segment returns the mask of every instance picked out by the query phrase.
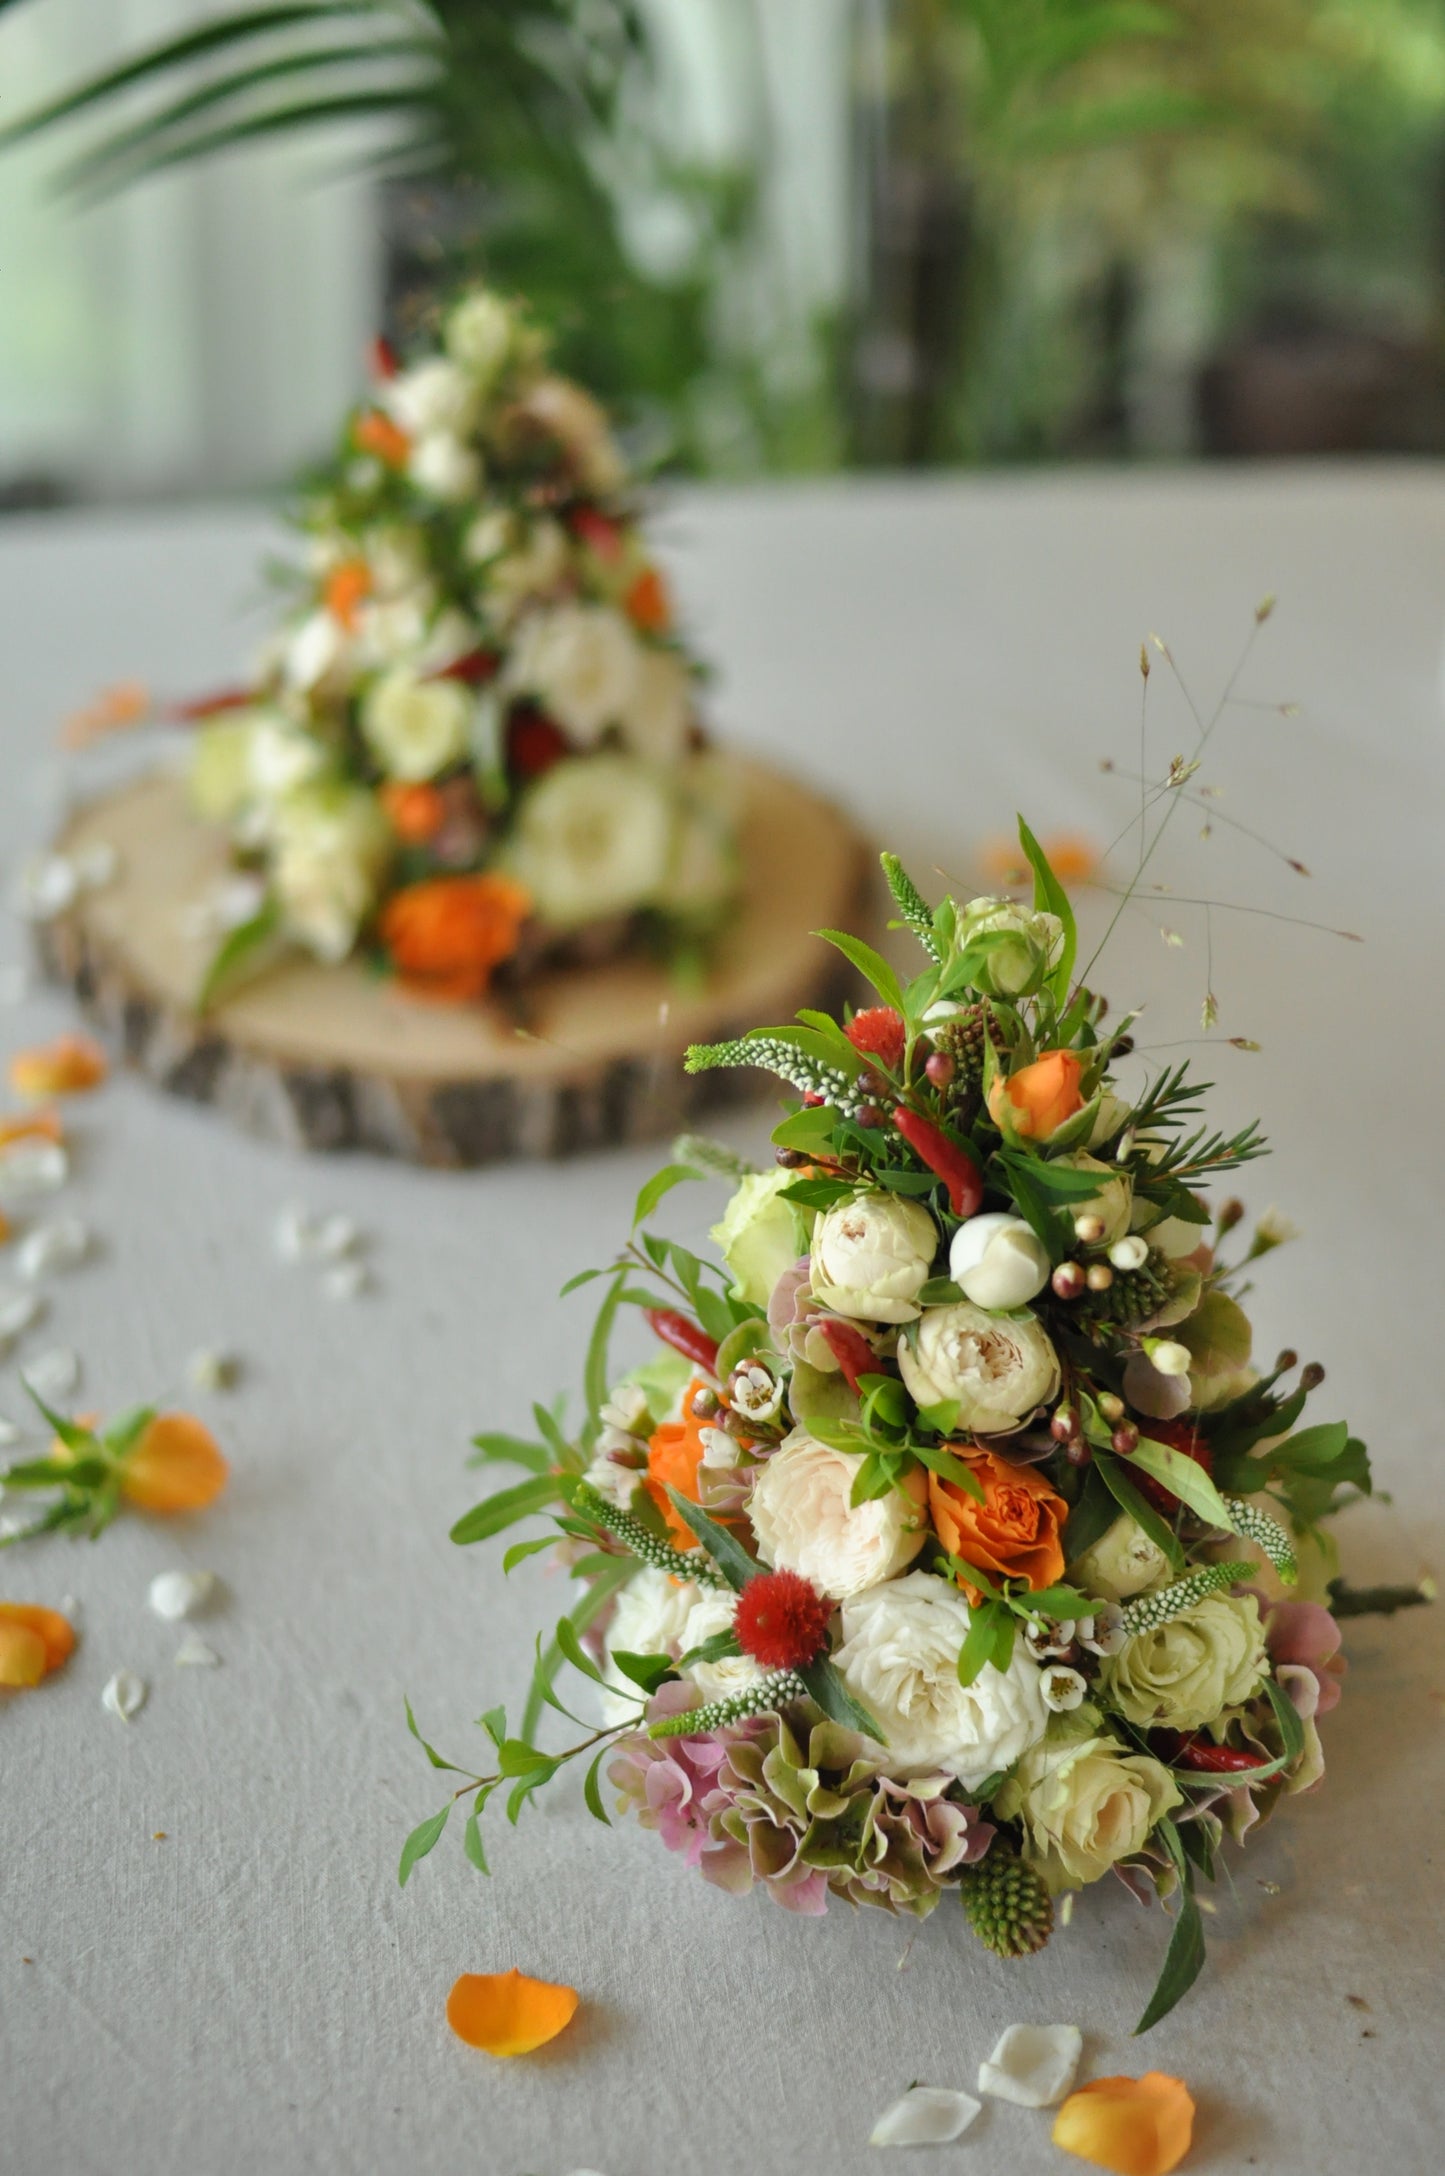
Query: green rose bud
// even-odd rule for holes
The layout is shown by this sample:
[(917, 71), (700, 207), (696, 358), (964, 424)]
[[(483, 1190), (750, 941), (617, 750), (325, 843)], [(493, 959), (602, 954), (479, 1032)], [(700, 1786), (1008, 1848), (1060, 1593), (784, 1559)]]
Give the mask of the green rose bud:
[(982, 944), (982, 961), (973, 974), (973, 987), (987, 993), (1011, 999), (1038, 990), (1062, 943), (1062, 925), (1058, 918), (1005, 899), (982, 897), (970, 902), (963, 910), (960, 923), (960, 942), (965, 949)]
[(809, 1230), (815, 1212), (801, 1210), (797, 1204), (781, 1199), (782, 1190), (796, 1180), (797, 1174), (787, 1169), (745, 1176), (731, 1198), (720, 1222), (712, 1228), (710, 1236), (721, 1252), (732, 1276), (732, 1295), (765, 1308), (780, 1277), (807, 1251)]
[(1133, 1724), (1189, 1731), (1214, 1723), (1226, 1709), (1240, 1705), (1253, 1694), (1268, 1671), (1265, 1642), (1256, 1599), (1219, 1594), (1206, 1597), (1169, 1622), (1130, 1638), (1115, 1656), (1104, 1661), (1100, 1682), (1105, 1697)]
[(1037, 1867), (1051, 1891), (1077, 1888), (1101, 1878), (1113, 1865), (1140, 1852), (1156, 1822), (1181, 1801), (1182, 1794), (1162, 1764), (1148, 1755), (1128, 1752), (1118, 1740), (1100, 1732), (1097, 1712), (1086, 1707), (1072, 1714), (1053, 1716), (1044, 1739), (1025, 1753), (992, 1802), (1002, 1818), (1021, 1820), (1025, 1833), (1024, 1858)]
[(1068, 1201), (1067, 1208), (1072, 1218), (1095, 1217), (1104, 1225), (1103, 1233), (1094, 1243), (1103, 1247), (1111, 1246), (1129, 1232), (1132, 1209), (1132, 1182), (1127, 1174), (1083, 1151), (1073, 1151), (1053, 1160), (1056, 1167), (1087, 1174), (1098, 1173), (1099, 1189), (1095, 1195)]
[(1108, 1530), (1069, 1567), (1068, 1580), (1087, 1594), (1119, 1603), (1143, 1592), (1167, 1576), (1169, 1568), (1165, 1554), (1126, 1513), (1115, 1520)]

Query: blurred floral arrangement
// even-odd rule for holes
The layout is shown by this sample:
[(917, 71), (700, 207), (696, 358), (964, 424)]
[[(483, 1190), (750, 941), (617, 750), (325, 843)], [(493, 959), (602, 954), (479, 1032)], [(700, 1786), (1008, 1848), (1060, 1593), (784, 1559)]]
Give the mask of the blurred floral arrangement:
[(378, 342), (370, 396), (347, 420), (336, 460), (309, 482), (300, 519), (306, 547), (294, 604), (251, 688), (201, 703), (189, 782), (198, 813), (228, 828), (242, 874), (217, 907), (226, 927), (205, 984), (204, 1002), (287, 943), (336, 962), (363, 946), (413, 990), (450, 1002), (480, 999), (499, 970), (515, 983), (557, 958), (602, 956), (647, 939), (677, 960), (694, 958), (724, 920), (737, 880), (726, 775), (708, 751), (695, 700), (701, 670), (676, 635), (666, 582), (647, 552), (626, 470), (601, 408), (582, 388), (548, 370), (544, 340), (516, 304), (475, 286), (446, 309), (439, 347), (402, 360)]
[[(1261, 1374), (1239, 1291), (1241, 1269), (1279, 1241), (1266, 1219), (1240, 1257), (1225, 1250), (1245, 1211), (1205, 1190), (1265, 1151), (1259, 1130), (1211, 1131), (1187, 1063), (1168, 1068), (1128, 1099), (1113, 1078), (1132, 1036), (1077, 970), (1075, 921), (1063, 886), (1022, 822), (1033, 905), (992, 897), (929, 906), (893, 856), (883, 858), (899, 920), (923, 948), (923, 970), (905, 984), (872, 948), (843, 932), (822, 932), (869, 981), (877, 1002), (841, 1021), (822, 1013), (689, 1054), (689, 1067), (764, 1066), (795, 1092), (766, 1173), (695, 1140), (641, 1190), (632, 1234), (614, 1266), (575, 1277), (607, 1284), (585, 1367), (586, 1417), (574, 1436), (540, 1403), (535, 1441), (484, 1433), (479, 1454), (530, 1470), (459, 1520), (452, 1539), (471, 1544), (540, 1513), (561, 1532), (512, 1544), (504, 1568), (551, 1547), (586, 1591), (540, 1659), (519, 1730), (499, 1707), (481, 1718), (496, 1759), (407, 1840), (402, 1880), (467, 1798), (466, 1854), (486, 1869), (478, 1813), (501, 1790), (511, 1819), (568, 1761), (589, 1759), (584, 1796), (601, 1820), (603, 1770), (625, 1808), (715, 1885), (817, 1915), (831, 1896), (922, 1917), (955, 1891), (970, 1929), (998, 1955), (1023, 1956), (1050, 1938), (1057, 1898), (1115, 1873), (1143, 1899), (1174, 1898), (1174, 1928), (1142, 2031), (1183, 1995), (1205, 1959), (1196, 1882), (1215, 1878), (1221, 1849), (1323, 1775), (1317, 1721), (1340, 1697), (1340, 1629), (1322, 1599), (1334, 1556), (1321, 1522), (1371, 1486), (1367, 1451), (1343, 1422), (1298, 1426), (1324, 1371), (1287, 1353)], [(713, 1171), (737, 1181), (707, 1259), (644, 1227), (668, 1191)], [(563, 1661), (593, 1684), (602, 1723), (559, 1754), (534, 1742)], [(641, 1308), (661, 1348), (616, 1382), (608, 1345), (621, 1308)]]

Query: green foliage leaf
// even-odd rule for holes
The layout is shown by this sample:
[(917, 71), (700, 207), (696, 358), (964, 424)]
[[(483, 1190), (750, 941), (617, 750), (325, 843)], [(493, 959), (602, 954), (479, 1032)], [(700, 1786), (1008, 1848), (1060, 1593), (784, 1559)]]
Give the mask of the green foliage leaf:
[(1271, 1677), (1265, 1680), (1265, 1690), (1281, 1734), (1284, 1766), (1292, 1765), (1303, 1754), (1305, 1743), (1304, 1726), (1298, 1711), (1275, 1679)]
[(700, 1180), (703, 1174), (690, 1165), (674, 1162), (662, 1167), (647, 1180), (638, 1194), (633, 1214), (632, 1227), (633, 1231), (650, 1215), (671, 1190), (682, 1183)]
[(904, 993), (896, 973), (874, 948), (850, 933), (823, 928), (813, 933), (842, 953), (873, 987), (884, 1004), (903, 1014), (905, 1010)]
[(435, 1814), (422, 1822), (408, 1835), (403, 1846), (398, 1869), (398, 1885), (404, 1887), (415, 1865), (432, 1851), (444, 1831), (452, 1809), (450, 1800)]
[(611, 1827), (611, 1822), (601, 1799), (599, 1780), (599, 1771), (603, 1760), (612, 1749), (611, 1745), (604, 1745), (595, 1756), (586, 1773), (583, 1790), (585, 1803), (592, 1816), (604, 1825)]
[(760, 1569), (734, 1535), (715, 1521), (700, 1507), (669, 1486), (667, 1493), (675, 1509), (716, 1563), (734, 1589), (738, 1592)]
[(590, 1449), (600, 1430), (600, 1411), (609, 1394), (609, 1354), (611, 1337), (627, 1272), (619, 1270), (599, 1309), (589, 1341), (584, 1367), (584, 1396), (588, 1416), (584, 1436), (585, 1446)]
[(576, 1669), (594, 1683), (602, 1686), (605, 1682), (600, 1670), (582, 1646), (579, 1635), (570, 1617), (563, 1617), (557, 1624), (555, 1635), (557, 1645), (565, 1659)]
[(1207, 1523), (1224, 1531), (1233, 1531), (1233, 1521), (1213, 1481), (1200, 1465), (1176, 1449), (1144, 1436), (1128, 1461), (1161, 1483)]
[(885, 1746), (888, 1742), (884, 1731), (868, 1710), (851, 1695), (841, 1674), (827, 1656), (820, 1656), (798, 1673), (815, 1703), (828, 1718)]
[(830, 1105), (813, 1105), (804, 1107), (788, 1115), (775, 1126), (770, 1137), (775, 1146), (822, 1154), (831, 1151), (834, 1132), (838, 1122), (838, 1113)]
[(1074, 914), (1066, 892), (1052, 870), (1047, 858), (1021, 814), (1017, 819), (1020, 842), (1034, 872), (1035, 883), (1034, 908), (1056, 915), (1063, 926), (1064, 937), (1059, 960), (1048, 977), (1047, 984), (1057, 1006), (1062, 1007), (1067, 1000), (1077, 949), (1077, 932)]
[(643, 1654), (614, 1648), (611, 1652), (611, 1658), (620, 1672), (650, 1698), (670, 1675), (674, 1674), (675, 1666), (666, 1654)]
[(478, 1455), (468, 1460), (469, 1466), (477, 1466), (489, 1461), (518, 1465), (540, 1474), (549, 1472), (552, 1456), (546, 1445), (500, 1432), (485, 1432), (471, 1438)]
[(1157, 1825), (1157, 1832), (1164, 1841), (1179, 1874), (1180, 1884), (1175, 1920), (1159, 1979), (1147, 2006), (1134, 2029), (1134, 2036), (1142, 2035), (1172, 2010), (1198, 1977), (1206, 1958), (1202, 1917), (1193, 1890), (1193, 1872), (1174, 1823), (1165, 1816)]
[(1121, 1509), (1125, 1511), (1165, 1555), (1175, 1573), (1181, 1576), (1185, 1569), (1184, 1553), (1177, 1537), (1167, 1523), (1140, 1493), (1129, 1478), (1120, 1461), (1097, 1450), (1091, 1465)]
[(965, 1687), (972, 1685), (985, 1667), (993, 1660), (1001, 1626), (1006, 1620), (1011, 1628), (1012, 1620), (1006, 1605), (992, 1600), (986, 1600), (972, 1609), (968, 1631), (961, 1647), (957, 1664), (958, 1683)]
[(467, 1772), (440, 1756), (419, 1730), (409, 1698), (405, 1698), (404, 1703), (408, 1730), (422, 1748), (431, 1765), (435, 1769), (462, 1774)]
[(469, 1810), (464, 1828), (463, 1843), (464, 1854), (470, 1863), (484, 1875), (490, 1873), (481, 1836), (478, 1810), (474, 1807)]
[(268, 896), (256, 914), (229, 931), (210, 960), (196, 997), (196, 1010), (204, 1017), (247, 970), (256, 967), (279, 934), (281, 926), (281, 910), (278, 902)]
[(459, 1545), (470, 1545), (489, 1538), (511, 1525), (561, 1499), (561, 1492), (555, 1476), (544, 1474), (529, 1479), (486, 1499), (456, 1521), (450, 1532), (451, 1541)]
[[(637, 1560), (630, 1557), (618, 1558), (607, 1556), (589, 1576), (591, 1582), (585, 1593), (569, 1614), (569, 1623), (579, 1636), (590, 1627), (610, 1604), (613, 1598), (632, 1577), (637, 1569)], [(537, 1662), (522, 1719), (522, 1735), (527, 1738), (534, 1731), (562, 1660), (562, 1651), (555, 1636)]]

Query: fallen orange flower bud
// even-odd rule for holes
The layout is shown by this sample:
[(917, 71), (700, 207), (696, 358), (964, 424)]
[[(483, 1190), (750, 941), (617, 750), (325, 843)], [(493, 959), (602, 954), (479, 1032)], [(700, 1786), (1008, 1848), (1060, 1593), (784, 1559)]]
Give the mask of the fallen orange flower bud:
[(447, 2023), (460, 2039), (499, 2058), (530, 2053), (555, 2038), (571, 2022), (580, 2001), (575, 1989), (534, 1979), (515, 1970), (495, 1975), (462, 1974), (453, 1985), (446, 2004)]
[(62, 746), (72, 749), (81, 748), (110, 733), (131, 726), (149, 715), (153, 706), (149, 688), (137, 681), (127, 681), (103, 690), (94, 702), (81, 708), (66, 718), (61, 729)]
[(211, 1503), (226, 1486), (230, 1467), (212, 1436), (199, 1420), (185, 1413), (158, 1414), (120, 1465), (120, 1492), (138, 1508), (164, 1516), (202, 1509)]
[(0, 1149), (15, 1141), (32, 1138), (44, 1138), (56, 1143), (63, 1141), (63, 1125), (58, 1113), (52, 1110), (43, 1110), (30, 1115), (0, 1120)]
[(108, 1074), (108, 1061), (102, 1048), (88, 1036), (63, 1035), (50, 1044), (19, 1051), (10, 1060), (9, 1075), (11, 1086), (19, 1094), (36, 1099), (87, 1092), (102, 1084)]
[(337, 565), (326, 578), (323, 589), (323, 599), (326, 610), (347, 630), (354, 630), (357, 624), (359, 608), (372, 589), (371, 569), (364, 559), (352, 559)]
[(75, 1647), (75, 1634), (68, 1620), (57, 1612), (35, 1605), (0, 1602), (0, 1688), (28, 1689), (65, 1662)]
[(1060, 2109), (1052, 2133), (1054, 2143), (1082, 2160), (1125, 2176), (1166, 2176), (1180, 2164), (1191, 2144), (1195, 2103), (1181, 2080), (1151, 2071), (1138, 2079), (1122, 2076), (1097, 2079), (1069, 2096)]

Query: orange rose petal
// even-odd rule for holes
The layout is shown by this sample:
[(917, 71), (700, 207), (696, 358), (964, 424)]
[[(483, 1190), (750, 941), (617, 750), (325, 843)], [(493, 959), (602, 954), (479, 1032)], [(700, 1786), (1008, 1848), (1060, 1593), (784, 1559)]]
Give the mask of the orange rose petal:
[(126, 681), (103, 690), (96, 700), (67, 717), (61, 728), (61, 743), (68, 748), (81, 748), (110, 733), (133, 725), (149, 715), (153, 706), (149, 689), (139, 681)]
[(1121, 2176), (1166, 2176), (1181, 2163), (1191, 2144), (1195, 2103), (1181, 2080), (1152, 2071), (1137, 2079), (1119, 2075), (1096, 2080), (1070, 2095), (1060, 2108), (1052, 2133), (1054, 2143), (1079, 2158)]
[(229, 1466), (211, 1434), (198, 1419), (182, 1412), (157, 1415), (126, 1459), (119, 1478), (122, 1494), (138, 1508), (163, 1516), (203, 1509), (221, 1493), (228, 1479)]
[(644, 633), (662, 634), (671, 622), (671, 605), (664, 579), (655, 567), (648, 566), (641, 571), (628, 589), (624, 601), (624, 609), (634, 625)]
[(323, 599), (326, 610), (347, 630), (354, 630), (358, 624), (359, 608), (371, 590), (372, 580), (370, 567), (364, 559), (347, 560), (335, 567), (327, 577), (323, 586)]
[(496, 1975), (462, 1974), (453, 1985), (446, 2004), (447, 2021), (454, 2033), (468, 2044), (499, 2058), (526, 2054), (548, 2043), (564, 2030), (577, 2010), (579, 1998), (575, 1989), (534, 1979), (514, 1969)]
[(1099, 870), (1102, 854), (1089, 838), (1081, 833), (1065, 832), (1049, 835), (1040, 842), (1046, 858), (1059, 881), (1067, 886), (1091, 883)]
[(17, 1093), (35, 1099), (87, 1092), (99, 1086), (106, 1078), (109, 1063), (102, 1048), (90, 1038), (82, 1035), (63, 1035), (50, 1044), (19, 1051), (10, 1060), (9, 1075), (11, 1085)]
[(52, 1110), (44, 1110), (23, 1116), (0, 1119), (0, 1149), (22, 1139), (43, 1138), (59, 1144), (64, 1139), (64, 1129), (59, 1114)]
[(359, 451), (372, 455), (385, 465), (396, 468), (404, 467), (409, 457), (411, 442), (406, 433), (387, 416), (373, 409), (358, 416), (353, 427), (353, 441)]
[(58, 1612), (36, 1605), (0, 1602), (0, 1686), (15, 1688), (33, 1686), (45, 1675), (61, 1666), (74, 1650), (75, 1634), (68, 1620)]

